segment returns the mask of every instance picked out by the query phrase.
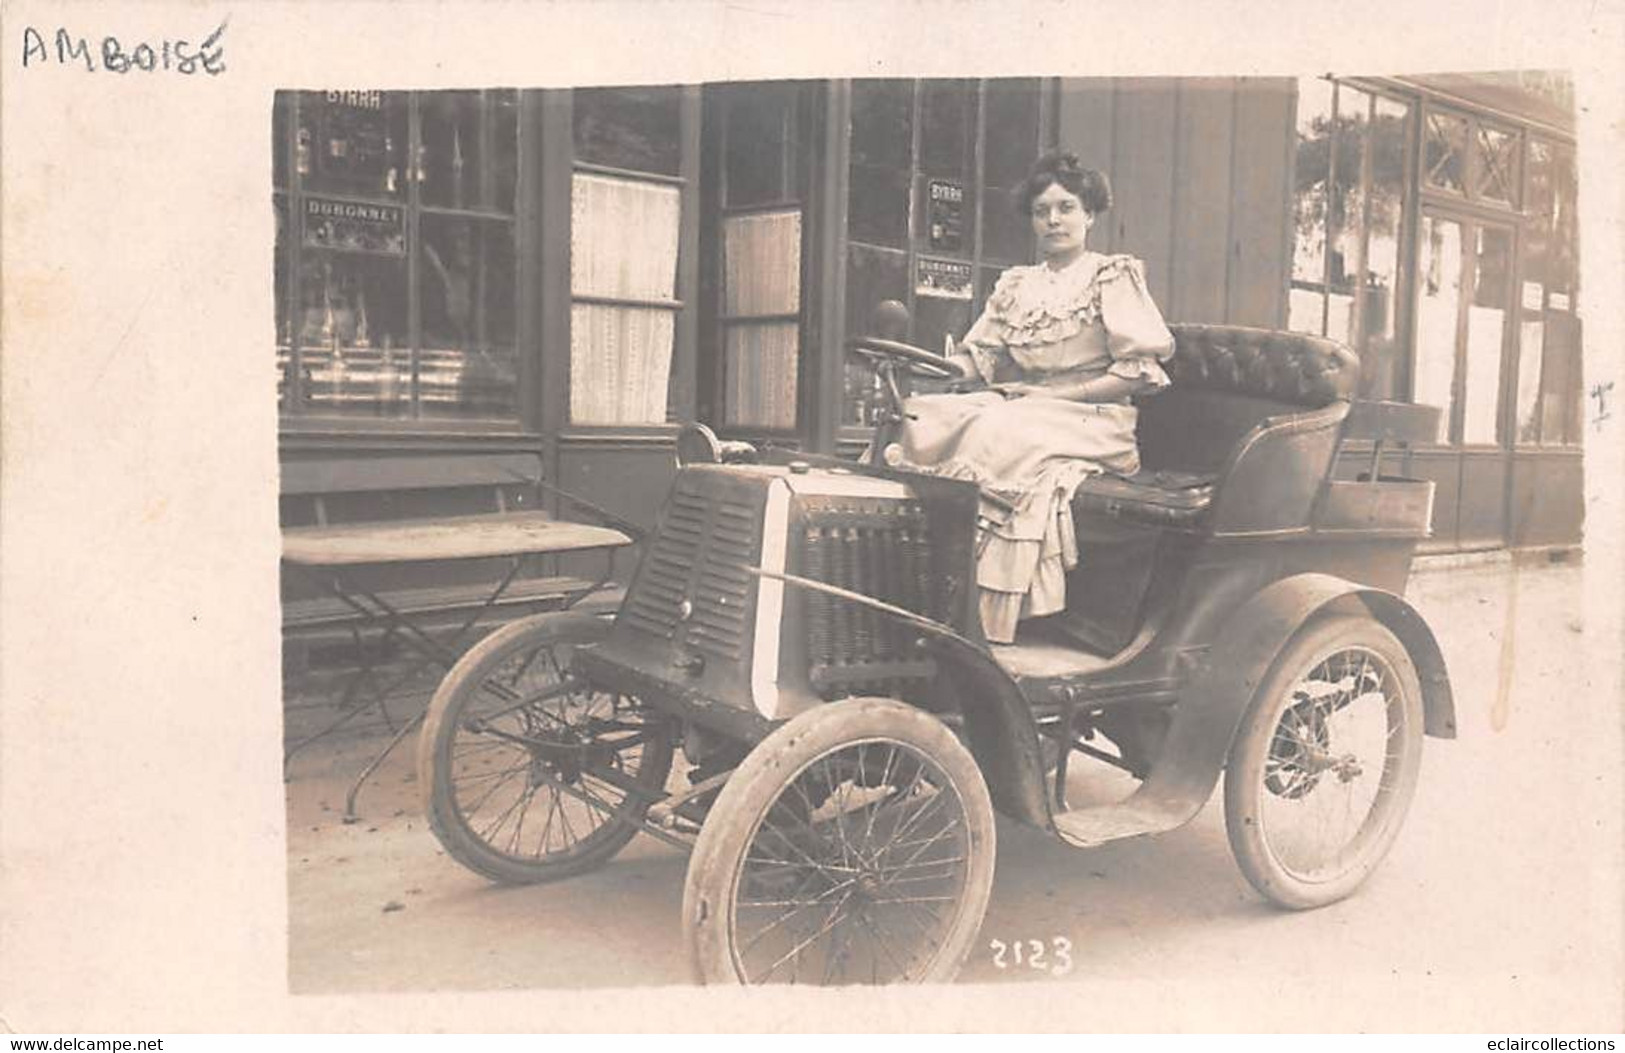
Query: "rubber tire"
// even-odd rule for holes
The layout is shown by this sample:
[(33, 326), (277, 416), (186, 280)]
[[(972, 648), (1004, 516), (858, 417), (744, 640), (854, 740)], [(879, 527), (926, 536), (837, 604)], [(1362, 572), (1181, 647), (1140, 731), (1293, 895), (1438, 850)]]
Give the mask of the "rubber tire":
[(862, 739), (892, 739), (917, 749), (938, 765), (950, 781), (964, 807), (970, 844), (965, 893), (942, 948), (917, 983), (939, 983), (952, 981), (974, 944), (991, 895), (996, 843), (993, 807), (982, 774), (968, 750), (943, 723), (918, 708), (888, 698), (852, 698), (820, 706), (791, 719), (756, 746), (729, 778), (705, 820), (688, 867), (683, 906), (683, 931), (693, 979), (700, 984), (742, 984), (733, 956), (731, 922), (741, 866), (760, 822), (781, 794), (816, 758)]
[[(583, 646), (601, 642), (610, 630), (607, 621), (570, 612), (547, 612), (510, 622), (487, 636), (462, 656), (441, 683), (429, 705), (418, 745), (418, 775), (429, 825), (448, 854), (474, 872), (501, 884), (528, 884), (567, 878), (595, 869), (616, 855), (639, 831), (631, 822), (600, 830), (588, 839), (588, 851), (572, 853), (564, 857), (521, 860), (494, 850), (470, 828), (456, 806), (453, 785), (448, 777), (450, 753), (463, 712), (483, 681), (517, 653), (550, 643)], [(663, 788), (673, 762), (673, 744), (670, 734), (657, 736), (645, 745), (639, 769), (639, 782), (656, 790)]]
[[(1292, 639), (1273, 664), (1253, 700), (1230, 751), (1224, 786), (1226, 830), (1232, 851), (1248, 883), (1275, 905), (1292, 910), (1312, 909), (1338, 901), (1353, 893), (1372, 873), (1393, 846), (1415, 791), (1420, 767), (1424, 716), (1419, 678), (1404, 645), (1386, 627), (1367, 615), (1326, 615), (1310, 621)], [(1399, 736), (1400, 753), (1397, 782), (1372, 809), (1382, 808), (1381, 823), (1354, 864), (1329, 881), (1306, 882), (1286, 868), (1269, 848), (1259, 817), (1264, 788), (1265, 766), (1277, 726), (1288, 704), (1291, 687), (1327, 657), (1355, 645), (1376, 652), (1387, 661), (1403, 694), (1404, 728)]]

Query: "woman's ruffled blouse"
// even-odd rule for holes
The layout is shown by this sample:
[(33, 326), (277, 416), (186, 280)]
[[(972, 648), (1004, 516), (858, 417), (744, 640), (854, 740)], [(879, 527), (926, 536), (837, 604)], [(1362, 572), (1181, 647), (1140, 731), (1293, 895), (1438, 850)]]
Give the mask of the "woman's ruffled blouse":
[(1127, 379), (1146, 381), (1152, 389), (1168, 386), (1169, 380), (1160, 363), (1173, 355), (1173, 338), (1146, 287), (1143, 263), (1130, 255), (1101, 256), (1090, 252), (1059, 271), (1042, 264), (1014, 267), (1002, 274), (988, 300), (985, 312), (967, 335), (964, 343), (984, 381), (993, 382), (1000, 357), (1007, 355), (1030, 376), (1041, 379), (1044, 374), (1099, 371)]

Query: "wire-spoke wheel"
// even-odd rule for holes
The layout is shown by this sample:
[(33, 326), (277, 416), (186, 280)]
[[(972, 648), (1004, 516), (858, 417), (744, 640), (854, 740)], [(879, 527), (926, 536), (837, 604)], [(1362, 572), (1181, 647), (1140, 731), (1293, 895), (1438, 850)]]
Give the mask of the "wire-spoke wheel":
[(1331, 616), (1312, 621), (1285, 649), (1260, 689), (1233, 745), (1225, 779), (1226, 824), (1230, 843), (1243, 873), (1258, 891), (1280, 906), (1301, 910), (1333, 902), (1352, 893), (1378, 865), (1396, 838), (1415, 790), (1422, 746), (1423, 716), (1419, 680), (1403, 644), (1384, 627), (1369, 617)]
[(706, 818), (688, 869), (683, 922), (694, 975), (699, 982), (838, 984), (948, 981), (957, 972), (977, 935), (992, 887), (995, 840), (993, 814), (986, 786), (972, 757), (947, 728), (929, 714), (891, 699), (866, 698), (832, 703), (804, 713), (763, 740), (732, 775)]
[(569, 677), (569, 657), (574, 648), (600, 642), (609, 627), (599, 619), (568, 613), (548, 613), (510, 623), (475, 645), (450, 672), (431, 701), (420, 740), (418, 764), (430, 825), (449, 854), (473, 871), (500, 883), (528, 883), (573, 876), (606, 862), (636, 834), (644, 810), (663, 789), (673, 761), (672, 733), (666, 720), (630, 699), (597, 691)]

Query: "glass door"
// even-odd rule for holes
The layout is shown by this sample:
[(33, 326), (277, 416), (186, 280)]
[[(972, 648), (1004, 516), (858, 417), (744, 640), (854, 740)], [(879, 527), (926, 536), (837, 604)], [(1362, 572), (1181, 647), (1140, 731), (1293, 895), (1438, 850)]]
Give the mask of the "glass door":
[(1512, 286), (1515, 240), (1509, 224), (1439, 209), (1423, 209), (1418, 257), (1416, 352), (1412, 400), (1444, 408), (1444, 442), (1455, 455), (1436, 462), (1442, 500), (1435, 514), (1435, 540), (1450, 548), (1502, 544), (1505, 534), (1506, 432), (1503, 409), (1504, 374), (1512, 322)]

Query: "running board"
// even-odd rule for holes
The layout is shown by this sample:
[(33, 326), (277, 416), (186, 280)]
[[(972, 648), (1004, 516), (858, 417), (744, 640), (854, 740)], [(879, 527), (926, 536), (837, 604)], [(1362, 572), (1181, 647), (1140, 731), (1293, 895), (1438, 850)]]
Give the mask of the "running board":
[(1167, 832), (1186, 824), (1198, 814), (1205, 803), (1206, 795), (1187, 792), (1161, 793), (1148, 782), (1124, 801), (1075, 809), (1052, 816), (1054, 828), (1062, 840), (1075, 847), (1094, 847), (1118, 840)]

